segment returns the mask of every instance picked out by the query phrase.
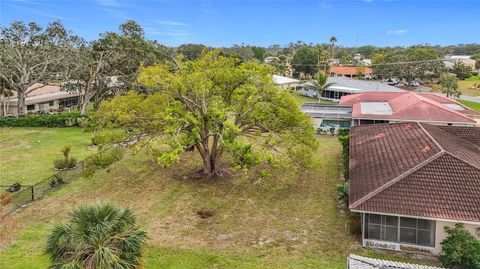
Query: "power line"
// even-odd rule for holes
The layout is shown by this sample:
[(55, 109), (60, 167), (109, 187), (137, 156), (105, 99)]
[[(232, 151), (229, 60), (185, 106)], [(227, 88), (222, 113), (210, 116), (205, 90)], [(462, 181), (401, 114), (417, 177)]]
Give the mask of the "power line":
[[(381, 63), (371, 64), (368, 66), (355, 66), (358, 67), (365, 67), (374, 66), (393, 65), (400, 65), (411, 64), (420, 63), (437, 62), (441, 62), (446, 61), (455, 62), (454, 60), (440, 59), (434, 59), (430, 60), (426, 60), (412, 61), (396, 62), (386, 63)], [(317, 67), (320, 65), (325, 64), (328, 62), (323, 62), (319, 64), (294, 64), (290, 63), (290, 65), (295, 66), (310, 66)]]

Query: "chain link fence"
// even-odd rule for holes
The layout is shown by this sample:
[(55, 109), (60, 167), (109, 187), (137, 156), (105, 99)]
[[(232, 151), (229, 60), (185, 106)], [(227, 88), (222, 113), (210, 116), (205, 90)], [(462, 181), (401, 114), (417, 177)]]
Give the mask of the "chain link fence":
[[(0, 203), (4, 213), (0, 212), (0, 215), (11, 213), (30, 202), (42, 198), (49, 192), (75, 180), (84, 176), (89, 176), (92, 171), (92, 165), (96, 168), (106, 168), (114, 162), (119, 160), (122, 157), (114, 156), (113, 158), (109, 158), (105, 164), (100, 158), (105, 154), (116, 151), (118, 148), (104, 150), (92, 156), (91, 156), (80, 162), (73, 168), (59, 171), (52, 175), (32, 185), (22, 185), (20, 190), (12, 194), (5, 192), (0, 198)], [(9, 186), (0, 186), (4, 190)], [(98, 164), (99, 161), (102, 164)]]

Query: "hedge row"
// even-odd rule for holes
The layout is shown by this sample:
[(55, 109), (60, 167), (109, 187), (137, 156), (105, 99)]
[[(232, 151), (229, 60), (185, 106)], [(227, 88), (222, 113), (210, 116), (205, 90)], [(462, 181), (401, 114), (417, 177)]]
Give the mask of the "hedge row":
[(9, 117), (0, 117), (0, 127), (64, 127), (77, 126), (78, 124), (77, 120), (80, 116), (80, 112), (63, 112), (65, 113), (51, 114), (44, 114), (28, 115), (21, 117), (17, 118)]

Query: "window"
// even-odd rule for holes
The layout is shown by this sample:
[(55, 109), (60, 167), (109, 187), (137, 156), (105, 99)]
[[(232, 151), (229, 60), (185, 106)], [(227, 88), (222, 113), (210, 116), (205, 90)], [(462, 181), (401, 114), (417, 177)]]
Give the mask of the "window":
[(369, 239), (373, 239), (392, 242), (398, 242), (398, 217), (381, 215), (373, 214), (366, 214), (366, 220), (367, 226), (366, 233), (365, 237)]
[(35, 109), (35, 105), (27, 105), (27, 110), (34, 110)]
[(435, 221), (420, 219), (410, 218), (406, 218), (402, 217), (400, 220), (400, 242), (425, 246), (434, 246)]
[(50, 101), (48, 102), (49, 106), (54, 106), (54, 101)]
[(396, 242), (416, 245), (433, 247), (435, 243), (435, 221), (422, 219), (411, 218), (372, 214), (365, 214), (365, 226), (364, 235), (366, 239), (371, 239), (392, 242)]

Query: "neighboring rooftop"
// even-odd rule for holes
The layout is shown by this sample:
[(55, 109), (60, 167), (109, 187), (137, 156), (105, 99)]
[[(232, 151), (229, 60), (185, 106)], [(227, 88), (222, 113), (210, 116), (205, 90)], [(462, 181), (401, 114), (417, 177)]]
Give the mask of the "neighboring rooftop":
[(362, 102), (360, 103), (361, 111), (366, 114), (383, 115), (392, 115), (392, 109), (389, 104), (388, 102)]
[(384, 260), (371, 258), (350, 254), (348, 258), (348, 263), (347, 268), (350, 269), (409, 269), (444, 269), (444, 268), (422, 265), (407, 263)]
[[(352, 93), (373, 92), (406, 92), (408, 91), (395, 87), (394, 87), (382, 82), (371, 81), (367, 80), (361, 80), (344, 77), (329, 77), (326, 83), (335, 83), (329, 87), (328, 90), (335, 91)], [(310, 82), (308, 82), (298, 85), (308, 88), (312, 87), (314, 85)]]
[(296, 79), (291, 78), (278, 75), (273, 75), (273, 82), (278, 85), (287, 84), (299, 83), (300, 81)]
[(364, 125), (352, 127), (350, 139), (350, 193), (349, 200), (350, 208), (355, 211), (377, 212), (381, 213), (480, 223), (480, 217), (480, 142), (480, 127), (437, 126), (418, 123), (395, 123), (389, 124)]
[(329, 72), (332, 74), (343, 75), (353, 76), (357, 74), (360, 69), (364, 75), (368, 75), (373, 73), (373, 69), (369, 67), (362, 67), (340, 66), (331, 66), (329, 70)]
[(302, 112), (309, 114), (313, 118), (319, 118), (342, 119), (352, 119), (352, 110), (351, 106), (331, 105), (327, 104), (313, 103), (303, 103), (301, 107)]
[[(362, 93), (343, 96), (340, 101), (341, 105), (353, 105), (352, 116), (355, 118), (387, 120), (416, 121), (440, 122), (453, 123), (464, 123), (474, 125), (477, 123), (469, 116), (477, 113), (456, 101), (436, 94), (421, 94), (410, 92), (366, 92)], [(377, 103), (387, 103), (393, 113), (371, 113), (376, 111)]]

